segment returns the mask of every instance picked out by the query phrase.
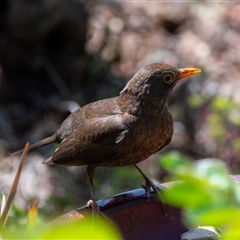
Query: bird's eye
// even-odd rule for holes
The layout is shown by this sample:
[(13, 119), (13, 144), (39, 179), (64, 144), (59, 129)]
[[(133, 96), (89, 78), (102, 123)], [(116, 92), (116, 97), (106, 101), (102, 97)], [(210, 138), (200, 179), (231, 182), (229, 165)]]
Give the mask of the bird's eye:
[(170, 74), (166, 74), (163, 79), (163, 80), (165, 83), (169, 83), (173, 80), (173, 76)]

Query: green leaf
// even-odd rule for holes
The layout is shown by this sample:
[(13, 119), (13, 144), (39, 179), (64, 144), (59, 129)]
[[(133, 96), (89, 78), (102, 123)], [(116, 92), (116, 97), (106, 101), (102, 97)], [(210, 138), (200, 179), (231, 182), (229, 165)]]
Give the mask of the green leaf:
[(120, 235), (114, 226), (105, 220), (101, 218), (102, 219), (96, 219), (95, 221), (91, 221), (91, 216), (90, 218), (90, 222), (89, 219), (83, 219), (83, 220), (72, 223), (62, 225), (54, 226), (43, 236), (43, 239), (122, 239)]
[(122, 239), (122, 238), (114, 225), (105, 219), (98, 217), (93, 220), (90, 216), (85, 219), (82, 219), (77, 221), (60, 224), (56, 225), (52, 224), (45, 225), (41, 224), (36, 225), (34, 228), (24, 228), (6, 229), (3, 234), (5, 239)]
[(176, 182), (176, 184), (172, 184), (170, 188), (163, 192), (163, 197), (166, 203), (182, 208), (185, 222), (188, 226), (205, 225), (211, 225), (215, 227), (221, 227), (223, 233), (222, 235), (223, 239), (240, 239), (239, 218), (240, 220), (240, 185), (236, 183), (231, 179), (225, 163), (217, 159), (207, 159), (198, 161), (191, 163), (185, 160), (183, 161), (177, 157), (179, 155), (175, 154), (176, 155), (167, 155), (161, 162), (162, 166), (172, 175), (173, 180), (178, 179), (183, 181)]
[(185, 207), (183, 208), (192, 207), (201, 206), (206, 204), (209, 203), (210, 196), (206, 194), (205, 194), (203, 198), (203, 193), (197, 188), (193, 185), (189, 184), (185, 184), (184, 182), (182, 183), (176, 184), (166, 191), (163, 192), (163, 197), (166, 202), (175, 206), (180, 207)]
[(188, 158), (187, 158), (183, 155), (176, 151), (173, 151), (171, 152), (161, 156), (159, 160), (159, 162), (163, 168), (170, 172), (180, 171), (180, 169), (185, 169), (190, 167), (190, 162), (189, 164)]

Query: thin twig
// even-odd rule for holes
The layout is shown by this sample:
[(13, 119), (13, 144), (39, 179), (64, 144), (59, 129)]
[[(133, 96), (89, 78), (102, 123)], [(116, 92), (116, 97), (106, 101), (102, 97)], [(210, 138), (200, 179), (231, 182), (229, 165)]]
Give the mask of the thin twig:
[(26, 144), (23, 151), (18, 168), (12, 185), (11, 188), (6, 204), (0, 219), (0, 229), (2, 229), (6, 223), (8, 216), (9, 211), (12, 203), (14, 199), (16, 192), (16, 191), (20, 177), (24, 161), (25, 161), (26, 157), (29, 147), (29, 143), (26, 143)]

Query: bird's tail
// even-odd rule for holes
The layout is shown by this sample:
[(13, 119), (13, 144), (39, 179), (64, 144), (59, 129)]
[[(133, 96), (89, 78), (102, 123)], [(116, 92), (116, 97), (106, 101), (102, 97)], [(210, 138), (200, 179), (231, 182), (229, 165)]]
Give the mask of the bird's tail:
[[(29, 146), (29, 151), (33, 149), (41, 147), (57, 141), (57, 135), (56, 133), (54, 134), (53, 135), (42, 140)], [(12, 155), (16, 155), (22, 153), (23, 149), (22, 149), (20, 150), (19, 150), (11, 154)]]

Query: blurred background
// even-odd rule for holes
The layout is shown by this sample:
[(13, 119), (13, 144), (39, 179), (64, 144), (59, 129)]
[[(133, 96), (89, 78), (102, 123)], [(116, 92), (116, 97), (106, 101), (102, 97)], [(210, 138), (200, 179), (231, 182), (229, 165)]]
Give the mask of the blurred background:
[[(147, 175), (156, 181), (162, 181), (165, 175), (157, 161), (167, 153), (176, 154), (195, 160), (210, 157), (218, 158), (227, 162), (232, 173), (239, 173), (240, 131), (240, 96), (239, 92), (240, 82), (240, 4), (235, 2), (216, 3), (207, 1), (185, 2), (151, 2), (107, 1), (103, 2), (91, 1), (70, 1), (2, 0), (0, 4), (0, 181), (0, 191), (9, 191), (20, 157), (10, 157), (10, 153), (23, 147), (26, 142), (35, 142), (54, 133), (66, 117), (79, 107), (99, 99), (116, 96), (137, 70), (146, 65), (157, 62), (166, 63), (176, 67), (196, 67), (202, 69), (202, 73), (177, 85), (169, 98), (169, 107), (173, 116), (175, 130), (172, 142), (167, 148), (140, 164)], [(40, 163), (52, 154), (57, 145), (50, 145), (30, 153), (24, 168), (16, 197), (15, 204), (18, 209), (27, 209), (29, 203), (37, 198), (42, 213), (52, 217), (84, 205), (91, 198), (84, 167), (72, 167), (46, 166)], [(141, 187), (143, 180), (133, 166), (108, 169), (97, 169), (94, 180), (97, 199), (107, 197), (117, 193)]]

